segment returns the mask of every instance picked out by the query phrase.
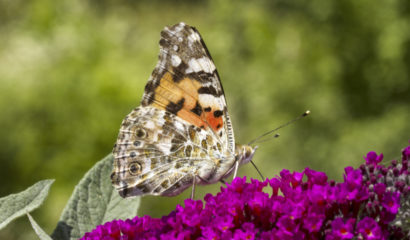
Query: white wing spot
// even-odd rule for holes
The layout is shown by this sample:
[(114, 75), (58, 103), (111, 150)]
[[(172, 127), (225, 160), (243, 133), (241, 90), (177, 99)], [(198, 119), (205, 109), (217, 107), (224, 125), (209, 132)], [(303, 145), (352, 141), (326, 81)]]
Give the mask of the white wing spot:
[(170, 153), (171, 144), (167, 143), (160, 143), (162, 144), (157, 144), (157, 148), (158, 147), (160, 151), (164, 153), (164, 155), (169, 155)]
[(147, 121), (145, 125), (146, 128), (150, 129), (154, 129), (155, 127), (155, 125), (153, 121)]
[(178, 51), (179, 48), (178, 45), (173, 45), (173, 49), (174, 51)]
[(174, 35), (179, 32), (184, 28), (185, 24), (182, 22), (176, 26), (175, 25), (175, 29), (173, 30), (172, 30), (167, 27), (165, 27), (165, 30), (169, 32), (173, 35)]
[(171, 62), (172, 66), (176, 67), (180, 65), (181, 61), (181, 58), (180, 57), (176, 55), (172, 55), (171, 58)]
[(189, 41), (193, 42), (198, 41), (200, 41), (200, 38), (198, 34), (194, 32), (192, 34), (188, 36)]
[(174, 123), (175, 128), (179, 130), (180, 131), (184, 131), (185, 130), (183, 124), (177, 121), (175, 122)]
[(186, 73), (188, 74), (194, 72), (198, 72), (202, 70), (203, 71), (207, 73), (211, 73), (215, 70), (215, 66), (212, 62), (208, 57), (201, 57), (203, 58), (195, 59), (193, 58), (189, 60), (188, 64), (188, 68), (186, 69)]
[(197, 61), (197, 59), (191, 58), (188, 63), (188, 68), (186, 69), (186, 73), (199, 72), (201, 69), (201, 67)]
[(211, 73), (215, 70), (215, 66), (212, 62), (208, 57), (204, 57), (197, 59), (198, 63), (203, 67), (201, 68), (205, 71), (203, 72)]
[[(199, 102), (202, 103), (203, 108), (210, 107), (215, 110), (219, 110), (223, 109), (224, 104), (223, 98), (214, 96), (209, 94), (199, 94), (198, 97)], [(205, 104), (206, 102), (206, 106)]]

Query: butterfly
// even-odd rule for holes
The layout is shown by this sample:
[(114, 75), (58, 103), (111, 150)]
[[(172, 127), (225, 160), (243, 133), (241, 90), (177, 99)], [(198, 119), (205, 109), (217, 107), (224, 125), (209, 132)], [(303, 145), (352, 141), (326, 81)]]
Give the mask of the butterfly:
[(210, 184), (222, 181), (233, 173), (236, 175), (239, 166), (248, 163), (253, 158), (256, 148), (249, 145), (236, 144), (234, 140), (234, 134), (221, 82), (213, 61), (198, 30), (182, 22), (170, 27), (165, 27), (161, 34), (159, 60), (145, 87), (145, 91), (140, 106), (132, 110), (123, 120), (113, 152), (114, 160), (111, 178), (113, 185), (122, 197), (128, 197), (148, 195), (176, 196), (189, 187), (198, 184)]

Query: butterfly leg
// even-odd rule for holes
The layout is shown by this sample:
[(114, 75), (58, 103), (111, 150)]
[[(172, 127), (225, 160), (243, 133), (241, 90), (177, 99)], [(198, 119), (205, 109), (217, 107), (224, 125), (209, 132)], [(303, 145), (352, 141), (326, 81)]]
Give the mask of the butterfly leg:
[[(192, 201), (194, 199), (195, 187), (197, 178), (202, 182), (207, 184), (211, 184), (208, 180), (204, 179), (198, 175), (194, 175), (193, 183), (192, 188), (191, 197)], [(223, 183), (226, 183), (223, 179), (219, 180)]]
[(197, 176), (195, 174), (193, 177), (193, 181), (191, 195), (191, 199), (194, 200), (195, 188), (196, 184), (196, 180)]
[(239, 161), (236, 161), (235, 166), (233, 178), (234, 180), (236, 177), (239, 166)]

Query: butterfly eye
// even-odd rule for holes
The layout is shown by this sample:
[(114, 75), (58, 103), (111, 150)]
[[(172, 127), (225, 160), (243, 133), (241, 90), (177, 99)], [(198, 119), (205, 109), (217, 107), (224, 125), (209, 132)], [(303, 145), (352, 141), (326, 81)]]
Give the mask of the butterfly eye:
[(243, 151), (245, 152), (245, 158), (248, 158), (251, 154), (252, 153), (250, 149), (244, 147)]
[(142, 138), (146, 136), (146, 131), (144, 129), (140, 128), (139, 128), (136, 133), (136, 136), (140, 138)]
[(134, 141), (133, 145), (136, 147), (140, 146), (141, 144), (141, 142), (139, 141)]
[(140, 172), (141, 170), (141, 165), (138, 163), (131, 163), (129, 166), (129, 171), (131, 175), (134, 175)]

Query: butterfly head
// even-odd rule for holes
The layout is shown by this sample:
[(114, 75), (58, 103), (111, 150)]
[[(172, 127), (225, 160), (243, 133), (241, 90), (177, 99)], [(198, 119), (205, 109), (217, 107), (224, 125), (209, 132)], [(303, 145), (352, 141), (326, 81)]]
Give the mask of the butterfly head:
[(239, 161), (239, 165), (243, 165), (251, 161), (257, 148), (258, 148), (257, 146), (253, 147), (249, 145), (246, 145), (236, 144), (235, 155), (236, 161)]

